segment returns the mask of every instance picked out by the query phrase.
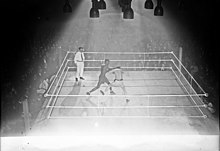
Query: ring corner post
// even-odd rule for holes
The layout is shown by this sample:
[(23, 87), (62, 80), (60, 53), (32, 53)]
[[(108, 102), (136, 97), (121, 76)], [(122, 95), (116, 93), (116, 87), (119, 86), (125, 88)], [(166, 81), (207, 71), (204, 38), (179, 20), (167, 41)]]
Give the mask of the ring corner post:
[(182, 52), (183, 50), (181, 46), (179, 48), (179, 69), (181, 72), (181, 68), (182, 58)]
[(23, 106), (24, 120), (25, 132), (28, 133), (30, 129), (30, 122), (29, 113), (28, 100), (27, 99), (23, 101), (22, 104)]

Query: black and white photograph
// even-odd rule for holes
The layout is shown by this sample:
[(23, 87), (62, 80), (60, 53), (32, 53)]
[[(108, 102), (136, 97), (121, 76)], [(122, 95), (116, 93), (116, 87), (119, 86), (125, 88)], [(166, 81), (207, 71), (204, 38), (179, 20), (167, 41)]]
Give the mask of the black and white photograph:
[(210, 1), (204, 0), (71, 0), (3, 0), (2, 7), (2, 25), (1, 74), (1, 135), (0, 150), (5, 151), (138, 151), (216, 151), (220, 150), (219, 141), (219, 48), (217, 44), (219, 39), (218, 13), (220, 4), (217, 0)]

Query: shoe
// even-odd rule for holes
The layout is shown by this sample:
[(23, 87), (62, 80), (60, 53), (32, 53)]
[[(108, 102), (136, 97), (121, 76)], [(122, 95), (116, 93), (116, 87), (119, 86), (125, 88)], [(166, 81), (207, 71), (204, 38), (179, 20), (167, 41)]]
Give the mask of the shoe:
[(100, 91), (102, 95), (104, 95), (106, 94), (101, 90)]
[(81, 80), (86, 80), (82, 77), (80, 77)]
[(78, 82), (78, 78), (76, 78), (76, 82)]
[(117, 94), (113, 91), (110, 91), (111, 96), (112, 95), (113, 95)]
[(126, 103), (127, 103), (131, 100), (128, 99), (126, 99)]
[(88, 95), (90, 95), (90, 92), (85, 93)]

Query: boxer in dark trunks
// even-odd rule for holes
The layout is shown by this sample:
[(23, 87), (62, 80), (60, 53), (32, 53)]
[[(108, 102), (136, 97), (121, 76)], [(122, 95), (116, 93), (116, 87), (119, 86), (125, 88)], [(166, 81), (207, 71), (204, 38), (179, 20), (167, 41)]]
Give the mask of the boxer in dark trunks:
[[(109, 64), (110, 60), (109, 59), (105, 59), (105, 64), (103, 65), (101, 65), (101, 72), (99, 76), (99, 80), (96, 86), (95, 88), (94, 86), (94, 88), (85, 94), (89, 95), (96, 90), (100, 88), (101, 85), (105, 83), (109, 85), (110, 85), (110, 83), (106, 76), (106, 73), (110, 71), (121, 67), (109, 68)], [(111, 94), (115, 94), (112, 89), (111, 85), (110, 87), (110, 92)]]

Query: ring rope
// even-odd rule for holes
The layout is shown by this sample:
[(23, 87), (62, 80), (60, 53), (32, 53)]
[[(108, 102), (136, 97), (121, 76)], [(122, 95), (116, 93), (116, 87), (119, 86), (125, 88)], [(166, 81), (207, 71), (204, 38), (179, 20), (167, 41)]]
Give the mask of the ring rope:
[(50, 94), (46, 96), (51, 97), (55, 96), (62, 97), (128, 97), (132, 98), (134, 97), (138, 98), (141, 97), (139, 98), (144, 97), (184, 97), (193, 96), (191, 97), (198, 96), (196, 97), (201, 96), (205, 96), (205, 94), (162, 94), (158, 95), (154, 94), (147, 94), (149, 95), (144, 94), (128, 95), (72, 95), (68, 94), (64, 95), (66, 94), (60, 95), (62, 94), (56, 95)]
[[(101, 108), (108, 109), (122, 109), (120, 108), (127, 109), (125, 108), (131, 109), (135, 109), (144, 108), (142, 109), (149, 108), (190, 108), (201, 107), (205, 107), (206, 109), (206, 105), (195, 105), (191, 106), (187, 105), (183, 106), (185, 105), (177, 106), (179, 105), (172, 105), (170, 106), (101, 106)], [(100, 107), (90, 106), (48, 106), (45, 108), (50, 108), (65, 109), (86, 109), (84, 108), (89, 109), (97, 109)]]
[[(172, 70), (173, 72), (179, 81), (182, 85), (186, 92), (189, 94), (188, 90), (186, 89), (181, 81), (173, 70), (172, 68)], [(205, 115), (202, 110), (198, 107), (197, 106), (198, 110), (203, 114), (201, 115)], [(197, 105), (197, 104), (193, 98), (192, 97), (191, 95), (190, 97), (196, 105)], [(198, 96), (197, 93), (196, 96)], [(204, 104), (203, 101), (202, 103)], [(185, 77), (184, 76), (184, 78), (185, 78)]]
[[(61, 84), (62, 86), (64, 82), (64, 78), (65, 79), (68, 72), (68, 70), (67, 70), (61, 82)], [(48, 114), (48, 116), (49, 118), (52, 112), (53, 108), (52, 107)], [(54, 106), (56, 102), (57, 98), (57, 97), (56, 95), (52, 106)], [(57, 94), (59, 94), (61, 89), (61, 88), (60, 86)], [(49, 104), (48, 103), (48, 105), (49, 105)]]
[(81, 118), (79, 119), (86, 118), (115, 118), (113, 119), (118, 118), (136, 118), (134, 119), (141, 118), (150, 118), (155, 119), (160, 118), (164, 119), (165, 118), (207, 118), (207, 116), (206, 115), (200, 116), (189, 115), (187, 116), (181, 115), (183, 116), (165, 116), (167, 115), (161, 116), (152, 116), (148, 115), (150, 116), (51, 116), (50, 119), (72, 119)]
[[(203, 92), (203, 93), (207, 94), (197, 82), (194, 78), (188, 71), (182, 63), (176, 56), (172, 51), (173, 56), (175, 57), (179, 64), (180, 62), (181, 65), (184, 69), (190, 76), (195, 82)], [(173, 62), (175, 65), (174, 61)]]
[[(156, 54), (162, 54), (160, 55), (165, 54), (171, 54), (174, 52), (172, 51), (168, 52), (84, 52), (84, 54), (122, 54), (135, 55), (135, 54), (137, 55), (141, 55)], [(67, 51), (67, 53), (76, 53), (72, 51), (71, 51)]]

